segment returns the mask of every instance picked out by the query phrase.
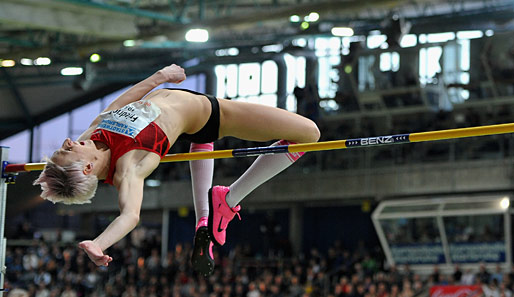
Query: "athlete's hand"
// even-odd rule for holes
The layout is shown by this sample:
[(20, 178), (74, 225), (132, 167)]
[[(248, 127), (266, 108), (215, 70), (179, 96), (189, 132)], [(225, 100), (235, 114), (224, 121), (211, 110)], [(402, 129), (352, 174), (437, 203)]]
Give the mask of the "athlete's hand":
[(110, 261), (112, 261), (112, 257), (105, 255), (101, 249), (95, 242), (91, 241), (83, 241), (79, 243), (79, 247), (84, 250), (90, 259), (92, 261), (98, 266), (108, 266)]
[(185, 72), (183, 68), (177, 65), (173, 64), (172, 65), (164, 67), (164, 68), (158, 71), (158, 73), (162, 75), (164, 78), (165, 82), (169, 82), (173, 83), (178, 84), (185, 80), (186, 78)]

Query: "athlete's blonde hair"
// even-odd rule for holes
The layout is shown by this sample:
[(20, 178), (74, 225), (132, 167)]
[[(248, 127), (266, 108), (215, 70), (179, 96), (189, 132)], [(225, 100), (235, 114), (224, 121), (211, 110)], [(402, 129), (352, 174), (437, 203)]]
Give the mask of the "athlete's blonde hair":
[(41, 197), (54, 203), (54, 204), (59, 202), (70, 205), (71, 204), (81, 204), (90, 203), (91, 198), (94, 196), (98, 185), (98, 178), (93, 174), (84, 174), (83, 172), (85, 164), (81, 161), (77, 161), (65, 166), (61, 166), (56, 164), (49, 159), (46, 159), (47, 164), (38, 178), (34, 181), (33, 185), (40, 185), (42, 190)]

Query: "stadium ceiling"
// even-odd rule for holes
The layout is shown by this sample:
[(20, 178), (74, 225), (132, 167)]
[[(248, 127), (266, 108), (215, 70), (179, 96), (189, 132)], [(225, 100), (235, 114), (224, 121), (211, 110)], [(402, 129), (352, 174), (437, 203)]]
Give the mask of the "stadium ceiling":
[[(86, 103), (142, 78), (168, 63), (182, 64), (193, 58), (198, 58), (207, 63), (217, 58), (214, 54), (216, 49), (233, 47), (246, 48), (248, 55), (256, 54), (249, 49), (264, 45), (280, 44), (287, 48), (295, 38), (303, 36), (329, 36), (332, 26), (348, 26), (353, 28), (356, 34), (365, 34), (372, 30), (386, 30), (385, 25), (394, 14), (400, 16), (411, 23), (411, 33), (423, 33), (479, 29), (480, 30), (513, 31), (514, 2), (507, 0), (490, 1), (456, 0), (345, 0), (118, 0), (1, 0), (0, 5), (0, 60), (15, 60), (15, 67), (0, 67), (0, 140)], [(94, 68), (99, 75), (95, 78), (62, 77), (60, 73), (61, 69), (70, 66), (80, 66), (90, 70)], [(186, 31), (192, 28), (203, 28), (209, 31), (209, 41), (205, 43), (188, 43), (184, 38)], [(301, 22), (291, 22), (290, 17), (297, 14), (301, 19), (313, 12), (319, 13), (319, 19), (306, 29), (301, 27)], [(53, 63), (46, 66), (20, 65), (21, 58), (31, 61), (39, 57), (49, 57)], [(102, 61), (94, 65), (88, 61), (93, 53), (101, 54)], [(127, 47), (126, 40), (132, 40), (132, 46)], [(189, 73), (196, 71), (190, 68)]]

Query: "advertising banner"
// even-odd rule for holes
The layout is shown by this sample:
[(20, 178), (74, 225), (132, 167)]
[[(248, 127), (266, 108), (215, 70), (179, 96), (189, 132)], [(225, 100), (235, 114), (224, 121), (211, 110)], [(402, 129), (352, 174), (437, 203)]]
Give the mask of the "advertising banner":
[(465, 285), (456, 285), (454, 286), (434, 286), (430, 288), (430, 297), (476, 297), (481, 296), (482, 290), (480, 286), (476, 285), (467, 286)]
[(393, 258), (396, 264), (410, 264), (414, 265), (419, 264), (436, 264), (445, 263), (444, 251), (441, 244), (412, 244), (408, 245), (392, 245), (391, 250)]
[(468, 263), (487, 262), (494, 263), (505, 262), (506, 259), (505, 242), (485, 242), (481, 243), (453, 243), (449, 244), (450, 254), (451, 259), (453, 263)]

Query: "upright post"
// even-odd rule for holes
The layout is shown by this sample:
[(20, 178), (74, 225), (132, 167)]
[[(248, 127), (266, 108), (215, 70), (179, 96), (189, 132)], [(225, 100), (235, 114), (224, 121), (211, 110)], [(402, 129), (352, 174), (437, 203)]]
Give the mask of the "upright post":
[(7, 185), (10, 180), (10, 177), (4, 173), (4, 168), (7, 164), (9, 148), (0, 146), (0, 185), (0, 297), (4, 296), (3, 295), (4, 289), (4, 277), (6, 273), (5, 261), (6, 253), (6, 240), (4, 236), (5, 224), (6, 201), (7, 197)]
[(169, 215), (170, 211), (168, 208), (164, 208), (162, 213), (162, 217), (161, 238), (161, 262), (162, 266), (167, 265), (167, 256), (169, 248)]

